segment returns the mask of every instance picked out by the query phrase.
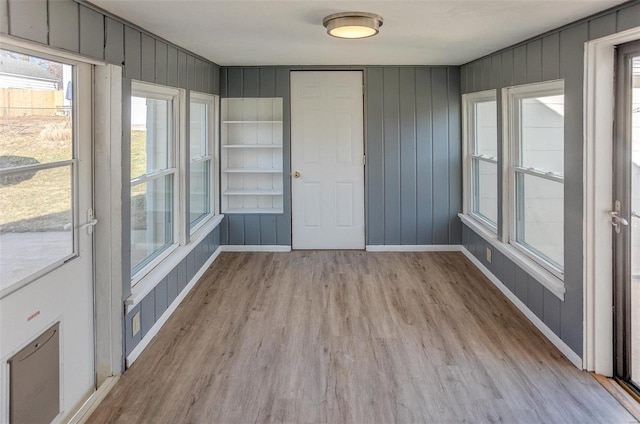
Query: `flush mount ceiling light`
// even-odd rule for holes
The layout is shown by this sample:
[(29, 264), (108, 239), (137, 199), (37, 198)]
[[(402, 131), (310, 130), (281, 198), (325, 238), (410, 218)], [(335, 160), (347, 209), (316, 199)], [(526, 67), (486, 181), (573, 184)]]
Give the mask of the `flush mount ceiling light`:
[(327, 33), (334, 37), (352, 39), (365, 38), (373, 36), (379, 32), (379, 28), (383, 25), (383, 18), (379, 15), (371, 13), (359, 12), (345, 12), (329, 15), (323, 19), (323, 24), (327, 29)]

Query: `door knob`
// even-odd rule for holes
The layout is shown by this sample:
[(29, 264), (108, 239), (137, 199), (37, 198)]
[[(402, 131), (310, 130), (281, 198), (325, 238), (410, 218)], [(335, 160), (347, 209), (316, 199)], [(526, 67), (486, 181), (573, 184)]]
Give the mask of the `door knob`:
[(293, 173), (293, 177), (295, 178), (299, 178), (301, 176), (300, 172), (296, 171)]

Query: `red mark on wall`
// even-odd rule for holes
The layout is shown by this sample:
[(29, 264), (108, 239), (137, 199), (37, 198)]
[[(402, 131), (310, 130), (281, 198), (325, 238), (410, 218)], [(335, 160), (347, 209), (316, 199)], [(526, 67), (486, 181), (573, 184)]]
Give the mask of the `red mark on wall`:
[(32, 320), (40, 315), (40, 311), (36, 311), (36, 312), (29, 316), (27, 320), (27, 321), (31, 321)]

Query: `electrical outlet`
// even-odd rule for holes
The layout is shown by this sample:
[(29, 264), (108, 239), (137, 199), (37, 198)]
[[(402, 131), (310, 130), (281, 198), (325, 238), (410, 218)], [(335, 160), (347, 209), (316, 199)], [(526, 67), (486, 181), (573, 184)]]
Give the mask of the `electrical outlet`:
[(486, 258), (488, 263), (491, 263), (492, 261), (492, 251), (488, 246), (486, 249)]
[(132, 321), (132, 337), (135, 337), (140, 331), (140, 312), (138, 312), (133, 316)]

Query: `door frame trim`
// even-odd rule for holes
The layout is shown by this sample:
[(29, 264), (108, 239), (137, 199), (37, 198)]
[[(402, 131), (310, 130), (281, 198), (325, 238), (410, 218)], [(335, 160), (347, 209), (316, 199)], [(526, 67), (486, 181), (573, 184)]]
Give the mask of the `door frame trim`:
[(583, 121), (584, 138), (583, 161), (583, 188), (584, 192), (583, 207), (584, 218), (583, 223), (583, 312), (584, 316), (583, 331), (583, 369), (608, 376), (613, 376), (613, 315), (612, 311), (613, 299), (613, 259), (612, 228), (608, 217), (603, 213), (610, 210), (613, 193), (613, 118), (615, 99), (614, 78), (615, 46), (628, 42), (640, 39), (640, 28), (635, 28), (585, 43), (585, 59)]

